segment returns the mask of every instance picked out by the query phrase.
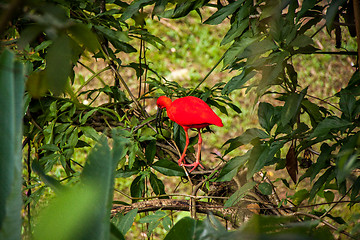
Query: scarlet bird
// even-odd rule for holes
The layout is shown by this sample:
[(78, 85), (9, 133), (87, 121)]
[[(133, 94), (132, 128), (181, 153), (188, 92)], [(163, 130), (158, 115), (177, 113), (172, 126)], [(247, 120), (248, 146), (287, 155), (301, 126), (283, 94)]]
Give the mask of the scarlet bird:
[[(171, 120), (182, 126), (185, 132), (186, 140), (185, 147), (181, 156), (178, 162), (179, 166), (193, 167), (190, 172), (194, 170), (199, 164), (203, 169), (203, 167), (200, 163), (200, 157), (202, 140), (201, 136), (200, 129), (206, 127), (210, 125), (215, 125), (220, 127), (224, 126), (223, 125), (222, 121), (204, 101), (196, 97), (190, 96), (179, 98), (173, 101), (169, 98), (165, 96), (162, 96), (157, 99), (158, 112), (158, 116), (161, 116), (161, 111), (166, 108), (168, 116)], [(189, 144), (189, 140), (188, 131), (191, 128), (197, 128), (199, 137), (198, 140), (198, 150), (195, 163), (190, 164), (185, 164), (185, 157), (187, 148)]]

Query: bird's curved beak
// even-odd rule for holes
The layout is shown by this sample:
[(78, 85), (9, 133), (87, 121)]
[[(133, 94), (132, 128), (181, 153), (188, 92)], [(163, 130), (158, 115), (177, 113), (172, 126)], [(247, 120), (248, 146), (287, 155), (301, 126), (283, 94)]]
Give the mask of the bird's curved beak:
[(162, 110), (164, 110), (160, 107), (159, 106), (157, 111), (156, 118), (156, 129), (157, 133), (163, 135), (161, 130), (162, 124)]

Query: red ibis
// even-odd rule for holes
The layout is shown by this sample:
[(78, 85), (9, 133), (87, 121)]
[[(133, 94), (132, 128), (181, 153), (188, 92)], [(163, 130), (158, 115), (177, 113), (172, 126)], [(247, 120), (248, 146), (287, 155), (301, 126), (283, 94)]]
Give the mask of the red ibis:
[[(167, 112), (168, 117), (179, 125), (182, 126), (185, 132), (186, 139), (186, 143), (182, 154), (178, 162), (179, 166), (193, 167), (190, 172), (194, 170), (199, 164), (203, 169), (203, 167), (200, 163), (200, 158), (202, 139), (200, 129), (206, 127), (210, 125), (215, 125), (221, 127), (223, 126), (222, 120), (218, 117), (210, 107), (201, 99), (196, 97), (190, 96), (179, 98), (173, 101), (169, 98), (165, 96), (162, 96), (157, 99), (157, 104), (159, 111), (161, 117), (161, 111), (165, 108)], [(188, 131), (191, 128), (196, 128), (198, 132), (198, 149), (195, 162), (191, 164), (185, 164), (186, 151), (189, 144), (189, 140)]]

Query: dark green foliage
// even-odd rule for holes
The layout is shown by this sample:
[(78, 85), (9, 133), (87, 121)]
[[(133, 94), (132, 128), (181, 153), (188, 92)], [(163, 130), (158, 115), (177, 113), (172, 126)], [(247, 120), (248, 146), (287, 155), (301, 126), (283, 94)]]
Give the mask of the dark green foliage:
[(2, 183), (0, 190), (0, 239), (20, 239), (21, 223), (21, 219), (20, 212), (22, 207), (21, 200), (21, 176), (22, 172), (21, 161), (21, 147), (22, 125), (21, 120), (23, 105), (22, 97), (24, 93), (24, 86), (23, 65), (15, 60), (15, 54), (6, 48), (0, 55), (0, 101), (1, 105), (0, 110), (0, 129), (1, 133), (0, 142), (0, 166), (1, 170), (0, 179)]

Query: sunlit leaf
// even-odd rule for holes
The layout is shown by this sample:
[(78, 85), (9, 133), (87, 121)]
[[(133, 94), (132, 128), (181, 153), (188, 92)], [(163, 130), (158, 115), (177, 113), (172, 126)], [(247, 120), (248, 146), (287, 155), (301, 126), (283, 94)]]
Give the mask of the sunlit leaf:
[(331, 117), (325, 118), (324, 120), (320, 122), (316, 128), (315, 128), (313, 133), (309, 136), (309, 138), (318, 137), (323, 137), (327, 134), (332, 130), (339, 130), (340, 128), (347, 127), (352, 125), (352, 123), (346, 120), (338, 118), (338, 117), (333, 116)]
[(229, 181), (230, 181), (235, 177), (238, 172), (240, 167), (244, 165), (244, 164), (248, 159), (250, 155), (250, 151), (248, 151), (245, 155), (239, 156), (237, 156), (229, 160), (221, 170), (217, 179), (218, 182)]
[(159, 160), (152, 165), (152, 168), (165, 175), (170, 176), (185, 176), (185, 173), (182, 167), (181, 167), (176, 163), (169, 160)]
[(71, 63), (72, 53), (71, 43), (69, 37), (65, 35), (62, 35), (55, 39), (53, 43), (49, 48), (47, 52), (46, 59), (46, 67), (45, 74), (47, 83), (50, 90), (55, 94), (60, 94), (64, 89), (71, 71), (72, 67)]
[(149, 180), (150, 180), (150, 184), (153, 190), (156, 195), (161, 195), (165, 194), (165, 187), (163, 183), (155, 174), (151, 172)]
[(255, 182), (251, 181), (246, 183), (232, 195), (231, 195), (229, 199), (225, 202), (224, 207), (229, 207), (233, 206), (239, 202), (247, 193), (247, 192), (253, 188), (256, 184)]
[(140, 10), (140, 8), (146, 5), (152, 4), (152, 3), (156, 1), (152, 0), (139, 0), (137, 1), (133, 1), (125, 10), (120, 19), (122, 21), (124, 21), (130, 18), (136, 13)]
[(170, 229), (170, 230), (168, 234), (165, 236), (164, 240), (190, 240), (194, 239), (195, 232), (196, 226), (196, 220), (193, 219), (189, 217), (185, 217), (181, 219)]
[(115, 225), (121, 232), (124, 235), (128, 232), (133, 224), (133, 223), (138, 212), (138, 209), (131, 209), (126, 215), (118, 214), (112, 219), (112, 221)]
[(295, 118), (300, 109), (301, 103), (303, 99), (306, 94), (307, 90), (307, 88), (303, 89), (300, 94), (295, 93), (291, 93), (287, 98), (285, 102), (285, 104), (282, 110), (281, 117), (281, 121), (284, 126), (290, 122), (291, 120)]
[(309, 191), (305, 189), (300, 189), (302, 190), (297, 191), (294, 195), (290, 197), (292, 200), (294, 204), (298, 206), (303, 201), (307, 198), (309, 197)]
[(225, 86), (222, 91), (222, 93), (227, 95), (228, 94), (237, 89), (238, 89), (242, 88), (245, 83), (251, 79), (256, 75), (256, 72), (248, 69), (244, 70), (243, 70), (240, 75), (233, 77)]
[(241, 6), (244, 1), (245, 0), (241, 0), (230, 3), (226, 6), (221, 8), (221, 9), (216, 12), (205, 21), (204, 24), (216, 25), (221, 23), (226, 17), (232, 14)]

